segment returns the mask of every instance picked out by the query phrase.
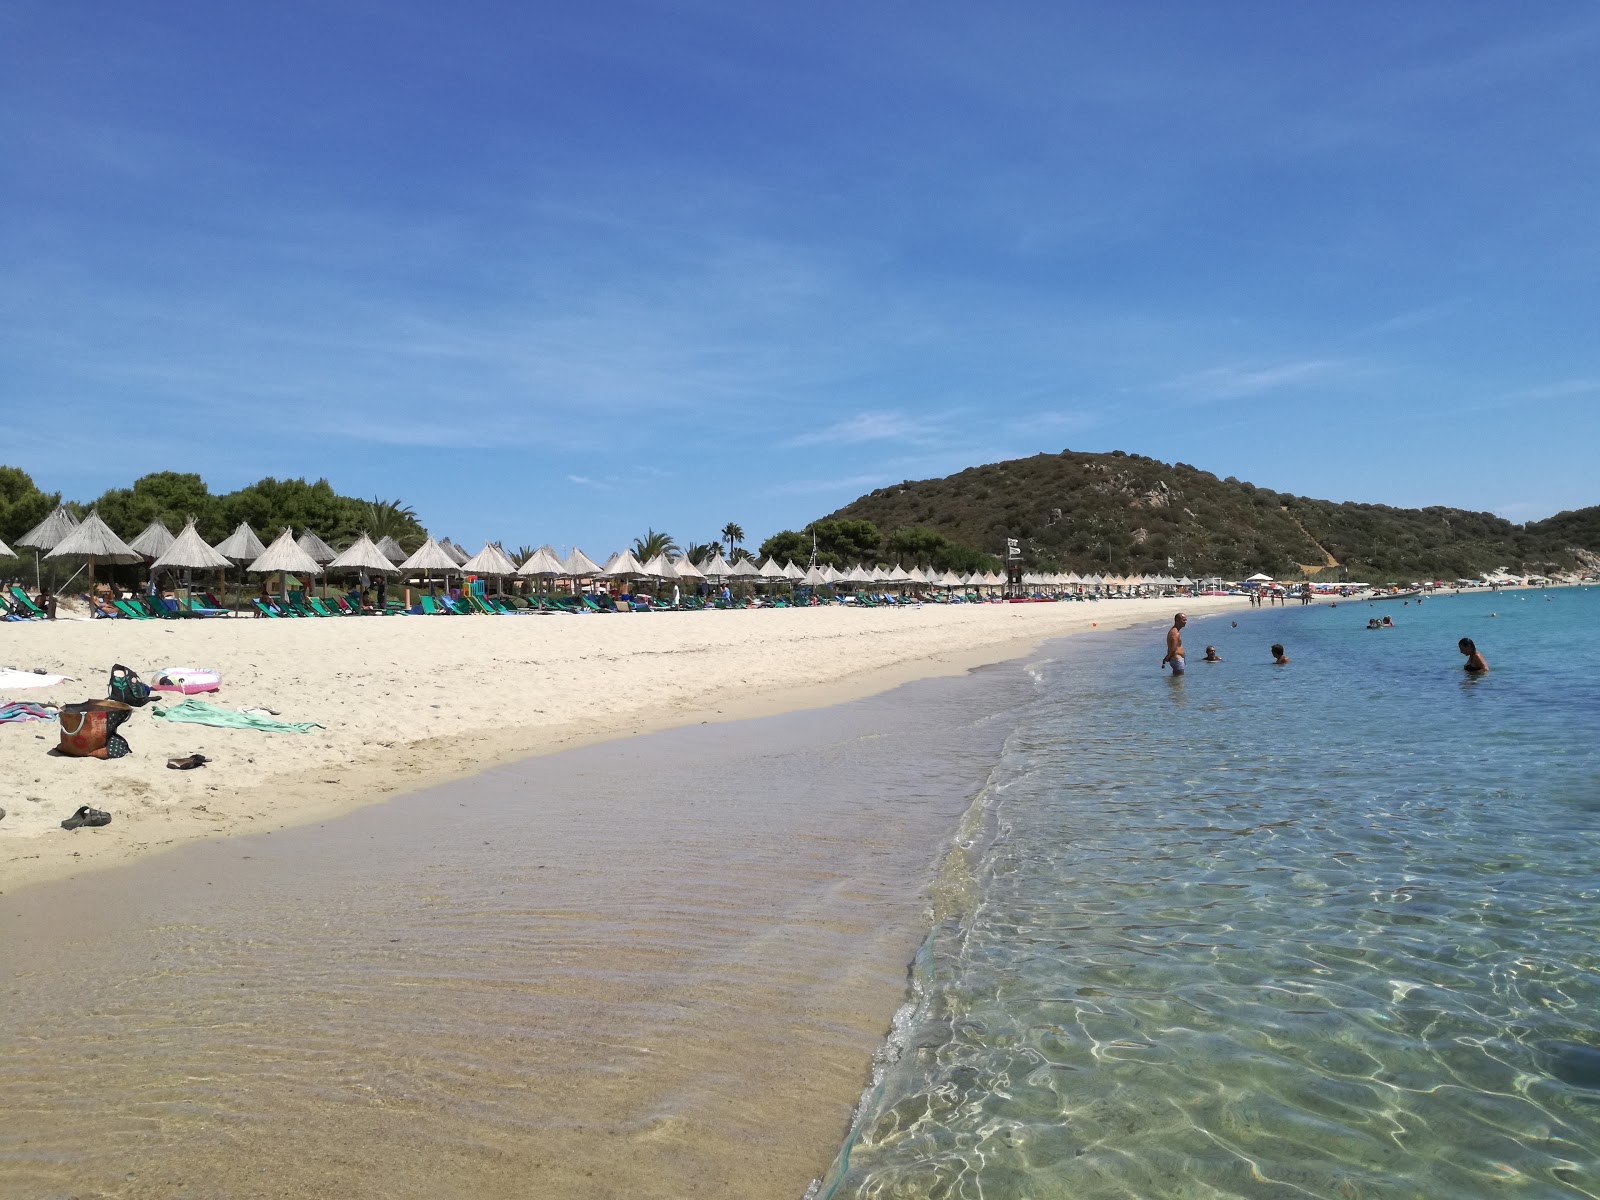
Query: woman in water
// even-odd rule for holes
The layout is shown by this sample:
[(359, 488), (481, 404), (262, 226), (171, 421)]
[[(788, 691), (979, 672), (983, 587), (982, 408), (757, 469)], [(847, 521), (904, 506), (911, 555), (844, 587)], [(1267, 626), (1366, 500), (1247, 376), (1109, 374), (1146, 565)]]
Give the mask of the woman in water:
[(1489, 669), (1486, 661), (1476, 647), (1472, 638), (1461, 638), (1458, 643), (1458, 647), (1461, 653), (1468, 658), (1463, 669), (1472, 674), (1486, 673)]

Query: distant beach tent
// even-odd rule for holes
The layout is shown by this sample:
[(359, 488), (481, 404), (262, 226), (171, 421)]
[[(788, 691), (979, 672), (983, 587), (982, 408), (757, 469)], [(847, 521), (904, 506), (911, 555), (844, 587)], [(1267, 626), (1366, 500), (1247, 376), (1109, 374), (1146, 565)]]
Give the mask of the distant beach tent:
[(381, 553), (393, 564), (397, 567), (406, 559), (407, 555), (405, 551), (392, 536), (385, 535), (376, 544)]
[(574, 547), (573, 551), (563, 563), (563, 574), (569, 578), (578, 579), (597, 576), (600, 570), (599, 566), (578, 548)]
[(326, 564), (329, 571), (344, 570), (385, 574), (393, 573), (397, 569), (395, 565), (371, 539), (366, 533), (362, 533), (356, 541)]
[(142, 556), (154, 559), (161, 557), (174, 544), (175, 537), (161, 519), (151, 521), (142, 532), (129, 542), (130, 547)]
[(646, 574), (644, 564), (640, 563), (630, 550), (624, 550), (609, 561), (604, 568), (595, 572), (596, 576), (610, 578), (624, 578)]
[(206, 543), (198, 534), (195, 519), (191, 518), (163, 553), (151, 565), (152, 574), (163, 570), (224, 570), (231, 564), (229, 559)]
[(459, 573), (460, 565), (440, 543), (429, 537), (418, 550), (407, 558), (399, 565), (402, 571), (418, 570), (430, 573), (435, 569), (448, 573)]
[(42, 551), (51, 551), (80, 524), (63, 503), (57, 506), (46, 518), (18, 539), (18, 545)]
[(1247, 578), (1244, 582), (1272, 582), (1273, 580), (1271, 576), (1261, 573), (1257, 573)]
[(99, 517), (97, 511), (91, 511), (90, 515), (45, 554), (44, 558), (79, 557), (87, 558), (89, 590), (94, 591), (94, 569), (97, 561), (124, 564), (141, 562), (143, 557), (120, 539)]
[(516, 570), (516, 574), (527, 577), (554, 577), (567, 574), (566, 568), (549, 547), (540, 547)]
[(287, 575), (314, 576), (321, 574), (323, 567), (295, 542), (292, 527), (286, 527), (271, 545), (246, 568), (250, 573), (266, 575), (279, 574), (284, 576), (284, 590), (287, 591)]
[(462, 565), (462, 570), (467, 573), (500, 578), (517, 575), (517, 566), (495, 543), (487, 543), (479, 553), (466, 560)]
[(241, 522), (234, 532), (213, 548), (236, 564), (252, 562), (263, 554), (266, 548), (247, 522)]
[(327, 564), (337, 557), (338, 552), (312, 532), (308, 530), (302, 533), (297, 540), (297, 545), (319, 564)]

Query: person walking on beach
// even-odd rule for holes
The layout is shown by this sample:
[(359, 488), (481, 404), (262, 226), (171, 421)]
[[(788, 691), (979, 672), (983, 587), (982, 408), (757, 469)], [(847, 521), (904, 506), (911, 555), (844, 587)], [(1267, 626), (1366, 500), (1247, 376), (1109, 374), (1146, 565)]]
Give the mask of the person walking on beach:
[(1472, 674), (1486, 673), (1489, 669), (1488, 664), (1476, 647), (1472, 638), (1461, 638), (1458, 643), (1458, 647), (1461, 653), (1467, 657), (1464, 667), (1465, 671)]
[(1184, 650), (1181, 633), (1187, 622), (1186, 614), (1180, 612), (1175, 615), (1173, 626), (1167, 633), (1166, 644), (1166, 653), (1161, 665), (1165, 667), (1170, 664), (1174, 677), (1184, 674), (1185, 668)]

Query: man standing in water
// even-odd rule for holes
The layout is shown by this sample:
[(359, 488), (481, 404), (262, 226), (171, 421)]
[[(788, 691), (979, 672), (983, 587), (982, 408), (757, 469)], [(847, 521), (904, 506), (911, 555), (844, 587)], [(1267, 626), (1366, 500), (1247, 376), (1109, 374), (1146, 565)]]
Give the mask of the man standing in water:
[(1180, 612), (1175, 615), (1173, 627), (1168, 631), (1166, 642), (1166, 655), (1162, 661), (1163, 668), (1170, 663), (1174, 677), (1184, 674), (1185, 669), (1184, 648), (1182, 643), (1181, 632), (1187, 622), (1186, 615)]

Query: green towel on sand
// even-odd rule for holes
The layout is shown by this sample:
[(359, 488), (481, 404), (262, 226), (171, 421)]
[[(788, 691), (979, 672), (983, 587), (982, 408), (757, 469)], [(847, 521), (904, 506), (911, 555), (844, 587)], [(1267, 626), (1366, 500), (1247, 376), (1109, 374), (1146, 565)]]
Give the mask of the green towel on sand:
[(249, 729), (270, 732), (304, 733), (324, 726), (315, 723), (278, 721), (270, 717), (246, 713), (209, 704), (193, 697), (175, 705), (154, 707), (150, 709), (154, 717), (171, 721), (193, 723), (224, 728)]

